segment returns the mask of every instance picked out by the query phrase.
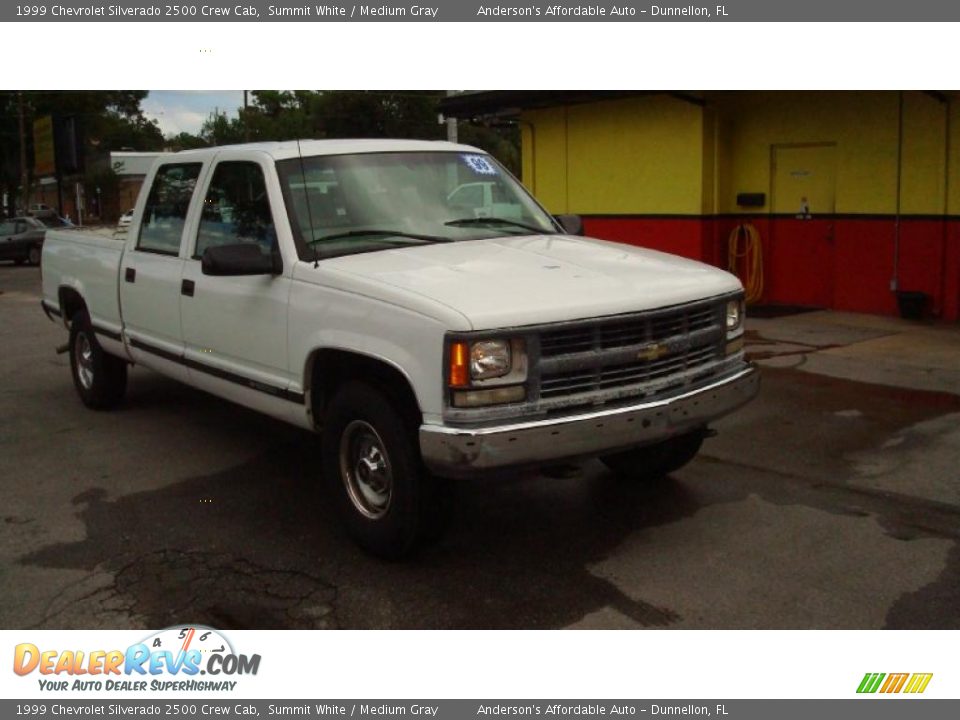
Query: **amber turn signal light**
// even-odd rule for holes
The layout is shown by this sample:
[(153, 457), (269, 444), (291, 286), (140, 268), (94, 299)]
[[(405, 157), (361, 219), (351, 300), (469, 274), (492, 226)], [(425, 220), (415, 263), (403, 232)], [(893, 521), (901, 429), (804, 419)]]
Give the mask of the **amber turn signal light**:
[(451, 387), (467, 387), (469, 384), (469, 348), (467, 342), (454, 342), (450, 344), (449, 369), (449, 383)]

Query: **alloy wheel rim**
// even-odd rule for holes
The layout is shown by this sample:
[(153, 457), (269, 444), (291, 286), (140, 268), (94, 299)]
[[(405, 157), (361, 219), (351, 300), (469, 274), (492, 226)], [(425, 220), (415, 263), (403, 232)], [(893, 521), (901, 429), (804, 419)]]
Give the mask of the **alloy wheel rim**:
[(376, 430), (367, 421), (355, 420), (349, 423), (341, 436), (339, 455), (340, 474), (349, 498), (354, 507), (364, 516), (371, 519), (379, 519), (388, 512), (392, 500), (393, 482), (392, 467), (382, 440)]
[(77, 336), (75, 351), (76, 357), (78, 379), (85, 390), (91, 390), (94, 381), (93, 358), (92, 348), (88, 339), (85, 333), (81, 332)]

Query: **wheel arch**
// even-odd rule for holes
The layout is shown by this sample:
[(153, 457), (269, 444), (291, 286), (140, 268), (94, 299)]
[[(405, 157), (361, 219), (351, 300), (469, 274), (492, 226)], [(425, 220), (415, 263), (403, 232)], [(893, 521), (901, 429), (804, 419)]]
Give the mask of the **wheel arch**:
[(400, 366), (382, 357), (343, 348), (319, 348), (312, 351), (307, 359), (304, 376), (304, 395), (314, 427), (320, 428), (326, 407), (338, 388), (348, 381), (364, 381), (385, 392), (395, 403), (413, 430), (422, 423), (422, 411), (413, 384), (408, 375)]
[(64, 324), (69, 327), (69, 323), (76, 312), (87, 309), (86, 303), (80, 292), (74, 287), (67, 285), (63, 285), (58, 290), (58, 298), (59, 306)]

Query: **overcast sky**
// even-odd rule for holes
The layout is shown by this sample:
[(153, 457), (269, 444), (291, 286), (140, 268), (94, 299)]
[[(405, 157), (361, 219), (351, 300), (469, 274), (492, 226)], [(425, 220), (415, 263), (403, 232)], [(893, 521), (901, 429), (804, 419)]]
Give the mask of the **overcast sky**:
[(157, 121), (164, 136), (175, 135), (184, 132), (197, 134), (203, 123), (216, 108), (222, 113), (226, 111), (229, 117), (235, 117), (243, 102), (243, 91), (149, 91), (149, 95), (141, 104), (145, 116), (149, 119)]

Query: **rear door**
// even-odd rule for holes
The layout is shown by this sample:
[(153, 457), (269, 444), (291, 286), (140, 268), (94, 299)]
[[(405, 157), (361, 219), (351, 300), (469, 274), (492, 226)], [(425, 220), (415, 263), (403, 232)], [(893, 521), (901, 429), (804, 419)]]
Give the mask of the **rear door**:
[(156, 168), (142, 213), (136, 237), (129, 239), (120, 270), (120, 297), (124, 324), (131, 356), (137, 362), (183, 380), (187, 380), (187, 372), (183, 362), (183, 340), (180, 313), (180, 288), (184, 262), (182, 251), (187, 218), (196, 199), (196, 189), (204, 167), (202, 161), (165, 163)]

